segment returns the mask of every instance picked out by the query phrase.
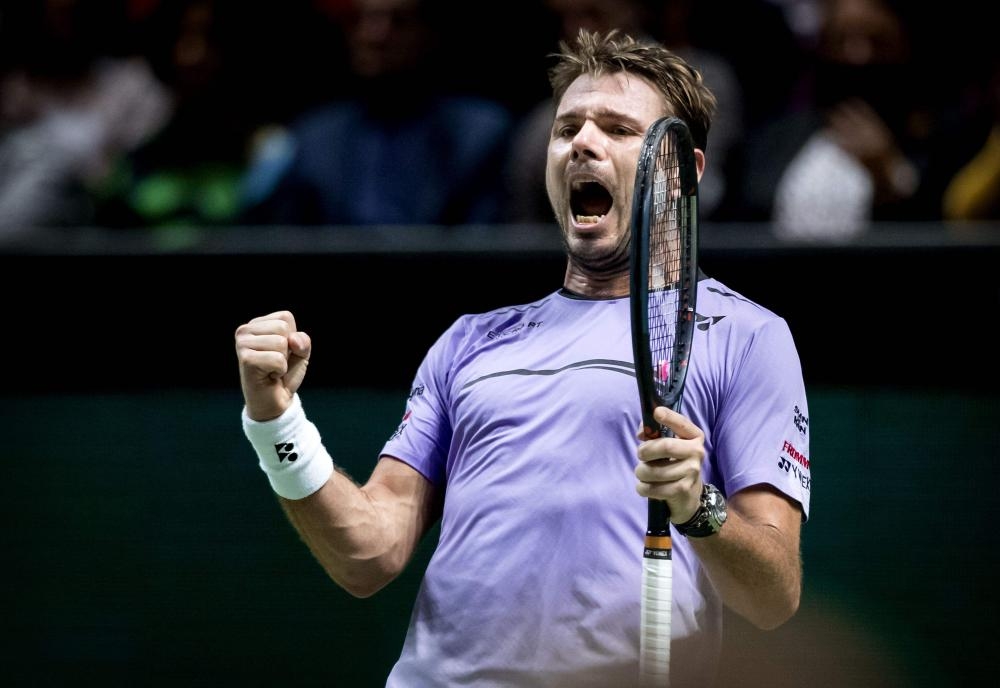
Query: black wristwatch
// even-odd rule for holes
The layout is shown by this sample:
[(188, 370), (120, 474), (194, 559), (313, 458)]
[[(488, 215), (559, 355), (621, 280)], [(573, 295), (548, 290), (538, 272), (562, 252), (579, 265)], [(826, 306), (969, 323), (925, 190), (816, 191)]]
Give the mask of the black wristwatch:
[(726, 500), (719, 490), (710, 484), (704, 484), (699, 507), (692, 518), (683, 524), (675, 524), (675, 528), (684, 536), (700, 538), (712, 535), (720, 531), (728, 516)]

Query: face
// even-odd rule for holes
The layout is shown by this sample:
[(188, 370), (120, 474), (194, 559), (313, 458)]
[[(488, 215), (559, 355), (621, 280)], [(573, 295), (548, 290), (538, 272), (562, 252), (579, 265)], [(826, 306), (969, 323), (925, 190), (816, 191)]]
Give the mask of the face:
[(365, 77), (374, 77), (402, 72), (423, 55), (428, 39), (428, 27), (420, 13), (420, 0), (354, 0), (354, 12), (348, 32), (351, 62), (356, 73)]
[(906, 31), (901, 21), (882, 0), (830, 0), (824, 5), (826, 12), (821, 34), (820, 51), (828, 59), (838, 63), (852, 65), (889, 64), (899, 64), (907, 62), (908, 52)]
[(621, 72), (597, 77), (581, 76), (573, 82), (558, 105), (549, 144), (546, 173), (546, 186), (569, 256), (570, 268), (592, 276), (609, 276), (628, 271), (631, 202), (636, 166), (645, 132), (656, 119), (669, 114), (664, 97), (646, 79)]

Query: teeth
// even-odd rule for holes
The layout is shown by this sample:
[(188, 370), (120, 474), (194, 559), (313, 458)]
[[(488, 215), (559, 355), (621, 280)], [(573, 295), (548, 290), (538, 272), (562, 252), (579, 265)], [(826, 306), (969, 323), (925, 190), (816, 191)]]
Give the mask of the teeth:
[(605, 216), (601, 215), (591, 215), (587, 216), (583, 215), (577, 215), (576, 220), (578, 224), (596, 224)]

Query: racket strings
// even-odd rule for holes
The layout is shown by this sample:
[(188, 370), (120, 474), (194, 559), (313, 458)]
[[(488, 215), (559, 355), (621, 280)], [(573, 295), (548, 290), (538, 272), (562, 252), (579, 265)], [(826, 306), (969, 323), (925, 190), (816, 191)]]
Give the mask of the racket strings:
[(649, 325), (649, 345), (654, 371), (654, 383), (661, 398), (667, 396), (674, 360), (677, 331), (683, 314), (679, 302), (681, 298), (681, 254), (683, 250), (683, 208), (680, 175), (680, 165), (674, 136), (668, 135), (662, 139), (653, 172), (652, 199), (652, 216), (650, 224), (648, 273), (649, 277), (648, 311)]

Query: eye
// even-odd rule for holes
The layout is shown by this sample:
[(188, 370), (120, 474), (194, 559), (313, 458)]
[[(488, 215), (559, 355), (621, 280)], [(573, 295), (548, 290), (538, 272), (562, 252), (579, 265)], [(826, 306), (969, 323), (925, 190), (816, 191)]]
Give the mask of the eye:
[(579, 128), (573, 125), (565, 125), (558, 128), (556, 132), (558, 136), (566, 138), (567, 137), (574, 137), (579, 130)]

